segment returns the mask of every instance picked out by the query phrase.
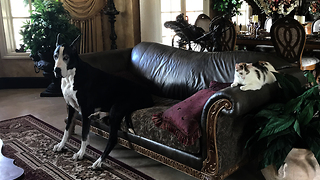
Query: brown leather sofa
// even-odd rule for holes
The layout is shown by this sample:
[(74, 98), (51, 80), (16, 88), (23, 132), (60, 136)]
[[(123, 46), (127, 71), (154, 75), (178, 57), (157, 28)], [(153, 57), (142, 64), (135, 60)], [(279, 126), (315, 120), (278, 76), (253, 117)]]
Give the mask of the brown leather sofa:
[[(211, 81), (227, 83), (233, 82), (235, 62), (244, 62), (269, 61), (278, 71), (296, 76), (301, 82), (305, 82), (303, 74), (299, 69), (271, 54), (256, 52), (240, 51), (205, 53), (195, 52), (178, 49), (155, 43), (142, 42), (133, 48), (94, 53), (82, 54), (81, 58), (93, 66), (107, 72), (115, 74), (122, 72), (128, 72), (150, 89), (155, 96), (155, 103), (154, 107), (136, 111), (131, 117), (136, 134), (129, 133), (124, 125), (119, 132), (119, 144), (134, 150), (142, 154), (195, 177), (201, 179), (223, 179), (235, 171), (249, 160), (248, 155), (244, 147), (247, 137), (250, 132), (250, 119), (248, 115), (275, 98), (278, 90), (276, 83), (263, 86), (261, 90), (253, 91), (241, 91), (238, 86), (234, 88), (228, 87), (213, 94), (207, 101), (202, 111), (200, 124), (202, 136), (192, 146), (186, 146), (181, 143), (169, 132), (155, 126), (152, 120), (152, 115), (169, 108), (176, 103), (192, 95), (198, 91), (209, 87)], [(92, 121), (91, 131), (104, 137), (108, 138), (108, 123), (106, 119)], [(81, 121), (76, 120), (76, 125), (81, 125)]]

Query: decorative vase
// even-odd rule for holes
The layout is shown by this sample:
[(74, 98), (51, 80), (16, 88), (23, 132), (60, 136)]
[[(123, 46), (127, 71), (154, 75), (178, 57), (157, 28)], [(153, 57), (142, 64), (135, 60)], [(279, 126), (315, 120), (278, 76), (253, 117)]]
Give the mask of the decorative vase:
[[(57, 78), (55, 77), (53, 72), (54, 64), (53, 56), (53, 52), (47, 52), (43, 53), (39, 53), (37, 58), (32, 57), (34, 62), (35, 66), (35, 72), (37, 73), (41, 70), (43, 70), (43, 76), (47, 78), (51, 79), (51, 82), (44, 92), (43, 91), (40, 95), (40, 97), (58, 97), (62, 96), (61, 85), (61, 78)], [(36, 69), (40, 69), (38, 70), (36, 70)]]
[(262, 173), (266, 180), (320, 180), (320, 170), (319, 165), (314, 155), (310, 150), (306, 149), (293, 148), (289, 153), (286, 158), (283, 165), (282, 165), (277, 172), (275, 165), (270, 165), (267, 167), (261, 170)]

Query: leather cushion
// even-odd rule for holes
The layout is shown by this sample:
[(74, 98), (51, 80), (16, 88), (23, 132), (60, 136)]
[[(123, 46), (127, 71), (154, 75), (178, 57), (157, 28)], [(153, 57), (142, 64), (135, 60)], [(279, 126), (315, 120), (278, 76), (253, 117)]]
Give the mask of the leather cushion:
[(141, 78), (145, 79), (151, 89), (152, 93), (162, 97), (183, 100), (189, 97), (200, 90), (208, 88), (212, 80), (219, 82), (229, 83), (233, 82), (235, 69), (235, 64), (238, 62), (246, 62), (269, 61), (274, 66), (276, 70), (292, 67), (290, 63), (286, 62), (282, 59), (273, 54), (259, 52), (241, 51), (217, 52), (208, 53), (189, 51), (175, 48), (155, 43), (142, 42), (133, 48), (129, 67), (129, 71)]

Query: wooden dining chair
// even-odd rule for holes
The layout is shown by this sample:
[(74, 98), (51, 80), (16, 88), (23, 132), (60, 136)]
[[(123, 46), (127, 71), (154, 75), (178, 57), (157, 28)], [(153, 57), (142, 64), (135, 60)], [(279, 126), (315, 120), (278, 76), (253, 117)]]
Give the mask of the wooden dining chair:
[(211, 18), (205, 14), (200, 14), (197, 18), (194, 25), (198, 27), (201, 27), (205, 32), (205, 33), (209, 32), (209, 25), (211, 21)]
[(306, 40), (306, 35), (304, 27), (298, 21), (293, 18), (287, 16), (279, 19), (271, 26), (270, 33), (272, 42), (276, 51), (277, 55), (291, 63), (296, 63), (301, 70), (315, 70), (316, 65), (319, 61), (319, 59), (315, 57), (302, 57), (303, 52)]
[(228, 19), (221, 16), (217, 16), (211, 20), (209, 27), (210, 32), (214, 31), (218, 28), (221, 28), (223, 33), (214, 35), (216, 37), (212, 37), (214, 38), (213, 41), (217, 41), (220, 43), (221, 47), (221, 49), (217, 51), (234, 51), (236, 43), (236, 32), (235, 27), (231, 20)]

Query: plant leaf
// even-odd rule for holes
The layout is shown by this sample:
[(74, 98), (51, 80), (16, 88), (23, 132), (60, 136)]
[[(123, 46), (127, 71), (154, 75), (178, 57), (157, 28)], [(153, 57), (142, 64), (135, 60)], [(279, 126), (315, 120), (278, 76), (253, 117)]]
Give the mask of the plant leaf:
[(305, 140), (309, 148), (313, 153), (319, 164), (320, 160), (320, 138), (308, 137), (306, 137)]
[(296, 133), (301, 137), (301, 134), (299, 121), (295, 120), (294, 126), (293, 127)]
[(284, 114), (289, 114), (293, 112), (298, 111), (299, 113), (300, 109), (302, 102), (303, 102), (301, 97), (297, 97), (297, 98), (291, 100), (285, 104), (285, 107)]
[(272, 136), (268, 136), (267, 141), (268, 141), (267, 143), (267, 147), (270, 146), (271, 143), (273, 143), (273, 141), (282, 136), (288, 135), (288, 134), (292, 133), (292, 130), (288, 128), (289, 129), (286, 129)]
[(314, 113), (314, 109), (313, 107), (315, 103), (315, 101), (310, 101), (302, 110), (300, 115), (298, 116), (298, 120), (301, 125), (303, 126), (309, 123), (313, 117)]
[(272, 164), (275, 164), (278, 170), (283, 163), (287, 155), (290, 151), (291, 150), (296, 139), (294, 135), (290, 134), (287, 135), (278, 137), (271, 145), (266, 148), (263, 154), (263, 158), (260, 162), (259, 164), (259, 168), (262, 169)]
[(318, 84), (317, 83), (315, 78), (313, 74), (309, 71), (305, 71), (305, 74), (304, 74), (307, 79), (308, 82), (313, 84), (314, 85)]
[(296, 97), (302, 93), (302, 91), (301, 84), (299, 80), (293, 76), (288, 74), (283, 75), (275, 72), (273, 72), (283, 92), (283, 94), (286, 98), (288, 100)]
[(279, 115), (281, 116), (271, 118), (269, 122), (262, 131), (260, 135), (258, 140), (259, 140), (265, 137), (276, 134), (277, 133), (286, 129), (294, 123), (295, 119), (296, 118), (292, 118), (292, 116), (284, 115)]

